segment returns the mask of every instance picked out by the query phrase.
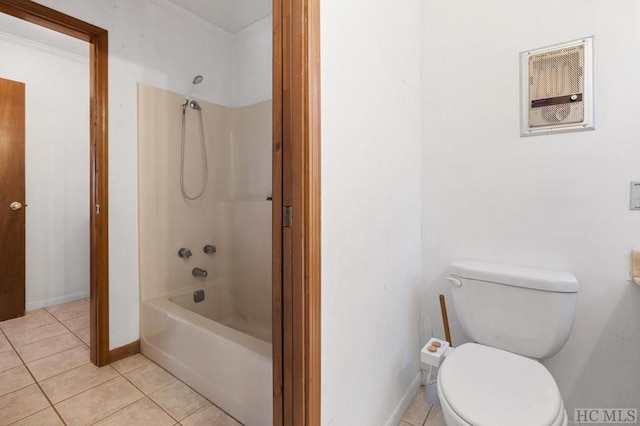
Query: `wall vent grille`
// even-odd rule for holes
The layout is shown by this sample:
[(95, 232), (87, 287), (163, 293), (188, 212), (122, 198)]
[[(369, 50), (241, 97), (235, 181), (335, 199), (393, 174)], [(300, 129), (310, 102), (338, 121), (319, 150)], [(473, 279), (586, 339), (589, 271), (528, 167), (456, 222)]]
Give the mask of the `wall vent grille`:
[(594, 130), (593, 119), (592, 48), (592, 38), (591, 38), (521, 53), (521, 78), (522, 82), (521, 131), (522, 136), (527, 136), (565, 131)]

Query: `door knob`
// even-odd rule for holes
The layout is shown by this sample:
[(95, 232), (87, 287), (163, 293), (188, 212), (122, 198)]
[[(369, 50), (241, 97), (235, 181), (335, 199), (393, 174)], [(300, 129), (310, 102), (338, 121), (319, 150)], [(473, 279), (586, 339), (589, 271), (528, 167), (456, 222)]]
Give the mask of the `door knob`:
[(22, 208), (22, 204), (19, 202), (15, 201), (10, 204), (10, 208), (14, 211), (20, 210)]

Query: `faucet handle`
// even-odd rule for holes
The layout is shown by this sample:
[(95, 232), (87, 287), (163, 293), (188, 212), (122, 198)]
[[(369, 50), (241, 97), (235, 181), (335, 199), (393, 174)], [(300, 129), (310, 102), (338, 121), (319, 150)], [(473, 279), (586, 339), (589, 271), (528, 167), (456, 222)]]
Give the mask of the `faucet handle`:
[(193, 255), (192, 254), (191, 250), (190, 250), (186, 248), (180, 248), (178, 251), (178, 256), (181, 258), (186, 259)]
[(217, 250), (215, 246), (208, 244), (204, 246), (203, 251), (208, 255), (210, 255), (216, 253)]
[(206, 269), (195, 267), (192, 271), (192, 275), (195, 277), (199, 277), (206, 278), (208, 275), (208, 273)]

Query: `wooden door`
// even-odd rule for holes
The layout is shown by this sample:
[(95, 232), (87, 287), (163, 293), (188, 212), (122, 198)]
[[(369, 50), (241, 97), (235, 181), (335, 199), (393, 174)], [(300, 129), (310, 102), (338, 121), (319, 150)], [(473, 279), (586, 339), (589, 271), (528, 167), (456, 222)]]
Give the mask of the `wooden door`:
[(25, 139), (25, 84), (0, 78), (0, 321), (22, 316), (25, 312)]

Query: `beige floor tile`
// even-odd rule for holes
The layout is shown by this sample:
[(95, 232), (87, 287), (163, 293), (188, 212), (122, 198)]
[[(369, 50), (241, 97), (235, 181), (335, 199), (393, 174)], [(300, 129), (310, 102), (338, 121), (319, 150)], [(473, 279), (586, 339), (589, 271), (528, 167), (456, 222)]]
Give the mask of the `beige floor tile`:
[(125, 374), (132, 370), (133, 370), (147, 364), (151, 361), (142, 354), (136, 354), (110, 364), (110, 365), (122, 374)]
[(16, 348), (57, 336), (70, 333), (62, 324), (55, 322), (56, 323), (40, 326), (42, 327), (32, 328), (28, 330), (14, 329), (5, 330), (6, 335), (10, 341)]
[(88, 299), (80, 299), (76, 300), (44, 308), (51, 313), (56, 313), (80, 306), (88, 305)]
[(61, 305), (51, 308), (47, 308), (50, 314), (52, 315), (60, 321), (62, 321), (89, 315), (90, 307), (89, 303), (84, 300), (80, 300), (82, 301), (71, 302), (67, 304)]
[(419, 391), (403, 416), (402, 421), (414, 426), (422, 426), (429, 412), (431, 405), (426, 401), (425, 394), (425, 388), (421, 387)]
[(79, 330), (73, 331), (74, 334), (83, 341), (86, 345), (90, 345), (90, 328), (85, 328)]
[(61, 321), (69, 330), (74, 331), (90, 327), (90, 321), (88, 313), (87, 315), (84, 315), (67, 319)]
[(177, 420), (180, 421), (201, 408), (209, 402), (193, 390), (180, 381), (176, 381), (171, 384), (153, 393), (148, 396), (152, 399), (173, 417)]
[(109, 426), (144, 426), (148, 425), (161, 426), (170, 426), (175, 424), (175, 420), (173, 419), (148, 398), (144, 398), (98, 422), (96, 425)]
[(0, 326), (6, 333), (10, 332), (19, 333), (35, 328), (41, 327), (47, 325), (57, 323), (55, 318), (45, 311), (40, 311), (34, 314), (1, 322), (0, 321)]
[(441, 407), (437, 406), (432, 406), (428, 416), (424, 425), (427, 426), (447, 426), (442, 411)]
[(0, 426), (7, 425), (40, 411), (49, 406), (49, 404), (45, 397), (36, 385), (34, 384), (27, 387), (0, 397)]
[(52, 407), (48, 408), (12, 424), (11, 426), (64, 426), (64, 424)]
[(123, 377), (119, 377), (57, 404), (56, 408), (63, 418), (63, 419), (69, 426), (84, 425), (91, 424), (106, 417), (144, 397), (145, 396)]
[(89, 349), (85, 346), (79, 346), (26, 364), (27, 366), (37, 380), (42, 381), (55, 375), (60, 374), (90, 362), (89, 357)]
[(109, 366), (99, 368), (91, 363), (86, 364), (50, 378), (41, 382), (40, 385), (53, 404), (55, 404), (78, 394), (120, 376), (114, 369)]
[(21, 365), (14, 368), (0, 372), (0, 396), (7, 394), (25, 387), (35, 382), (24, 365)]
[(180, 422), (184, 426), (207, 426), (211, 425), (222, 426), (238, 426), (241, 424), (213, 404), (208, 403), (206, 405), (184, 419)]
[(19, 354), (26, 363), (52, 355), (59, 352), (79, 346), (85, 346), (76, 336), (71, 333), (67, 333), (20, 347), (17, 350)]
[(23, 364), (18, 356), (14, 350), (10, 350), (8, 351), (0, 352), (0, 372), (16, 367)]
[(399, 425), (400, 426), (413, 426), (411, 425), (410, 424), (403, 421), (401, 421)]
[(176, 378), (151, 361), (150, 363), (126, 373), (125, 376), (128, 379), (145, 394), (149, 394), (158, 390), (176, 380)]
[(12, 348), (9, 342), (6, 338), (2, 332), (0, 332), (0, 352), (11, 350)]

